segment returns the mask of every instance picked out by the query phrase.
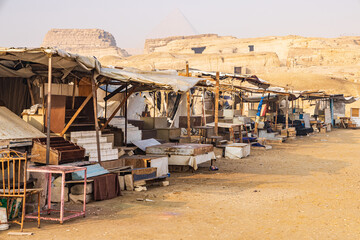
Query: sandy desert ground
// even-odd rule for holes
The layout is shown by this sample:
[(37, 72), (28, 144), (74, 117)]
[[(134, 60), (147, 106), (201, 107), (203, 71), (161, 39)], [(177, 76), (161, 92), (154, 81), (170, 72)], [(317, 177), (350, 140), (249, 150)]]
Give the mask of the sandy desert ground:
[[(335, 130), (326, 134), (318, 134), (289, 141), (268, 151), (253, 149), (250, 157), (240, 160), (218, 159), (217, 164), (220, 170), (216, 172), (209, 172), (207, 163), (195, 173), (172, 173), (170, 179), (170, 187), (151, 187), (147, 192), (123, 192), (124, 196), (101, 202), (93, 202), (88, 205), (87, 217), (67, 222), (62, 225), (43, 221), (40, 229), (36, 228), (35, 222), (26, 222), (25, 231), (34, 232), (34, 236), (9, 237), (6, 232), (0, 233), (0, 239), (163, 239), (360, 239), (360, 144), (360, 130)], [(154, 202), (144, 202), (136, 201), (137, 197), (154, 200)], [(10, 231), (18, 231), (18, 226), (12, 226)]]

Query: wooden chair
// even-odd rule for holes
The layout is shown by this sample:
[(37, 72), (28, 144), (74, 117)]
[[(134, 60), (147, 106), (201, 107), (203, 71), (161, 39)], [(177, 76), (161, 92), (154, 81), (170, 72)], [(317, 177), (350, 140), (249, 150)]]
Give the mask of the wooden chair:
[(21, 227), (21, 231), (23, 231), (23, 226), (25, 214), (26, 197), (36, 194), (38, 195), (38, 227), (40, 227), (40, 194), (43, 189), (26, 189), (27, 181), (27, 153), (22, 153), (8, 149), (4, 150), (0, 150), (0, 160), (1, 178), (2, 182), (0, 184), (0, 198), (7, 198), (7, 214), (8, 220), (11, 209), (9, 205), (10, 199), (22, 198), (22, 212), (20, 221), (15, 220), (13, 221), (9, 221), (9, 223), (18, 223)]

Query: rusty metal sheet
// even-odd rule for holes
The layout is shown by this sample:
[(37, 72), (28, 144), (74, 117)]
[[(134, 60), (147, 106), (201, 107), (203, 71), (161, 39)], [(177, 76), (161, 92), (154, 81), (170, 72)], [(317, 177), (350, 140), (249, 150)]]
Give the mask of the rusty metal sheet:
[(191, 144), (183, 143), (185, 144), (171, 143), (167, 143), (163, 144), (152, 146), (146, 148), (146, 153), (149, 154), (168, 155), (166, 154), (175, 155), (183, 155), (190, 156), (188, 155), (194, 156), (208, 153), (209, 152), (213, 151), (213, 145), (209, 144)]
[(0, 140), (25, 140), (29, 139), (45, 137), (45, 135), (37, 129), (31, 125), (27, 123), (14, 113), (5, 107), (0, 107)]

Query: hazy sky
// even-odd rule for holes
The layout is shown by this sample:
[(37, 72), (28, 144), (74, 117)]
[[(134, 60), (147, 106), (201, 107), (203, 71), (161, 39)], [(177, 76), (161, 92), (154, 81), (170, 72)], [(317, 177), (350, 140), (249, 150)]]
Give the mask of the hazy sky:
[(256, 37), (273, 35), (296, 35), (320, 37), (334, 37), (346, 35), (360, 35), (360, 0), (303, 0), (299, 1), (287, 0), (126, 0), (0, 0), (0, 47), (35, 47), (40, 45), (47, 31), (52, 28), (98, 28), (106, 30), (113, 34), (120, 48), (142, 48), (145, 38), (159, 22), (175, 9), (179, 8), (199, 33), (216, 33), (220, 35), (232, 35), (240, 38), (247, 37)]

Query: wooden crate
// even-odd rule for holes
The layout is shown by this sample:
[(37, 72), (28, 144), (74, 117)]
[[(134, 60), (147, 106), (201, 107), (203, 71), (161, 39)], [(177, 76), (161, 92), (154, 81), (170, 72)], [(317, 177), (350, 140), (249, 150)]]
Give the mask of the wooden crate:
[[(85, 149), (71, 142), (67, 141), (61, 137), (52, 137), (50, 140), (50, 153), (49, 164), (56, 165), (84, 160), (85, 154)], [(31, 159), (32, 162), (34, 162), (46, 164), (46, 138), (38, 138), (33, 141), (32, 155), (35, 155)]]
[(151, 167), (147, 167), (149, 168), (137, 168), (132, 170), (133, 178), (133, 180), (134, 182), (147, 179), (151, 179), (156, 177), (157, 168)]
[(102, 161), (101, 164), (102, 167), (108, 170), (111, 169), (118, 168), (126, 166), (125, 164), (125, 160), (123, 159), (119, 159), (115, 160), (107, 161)]

